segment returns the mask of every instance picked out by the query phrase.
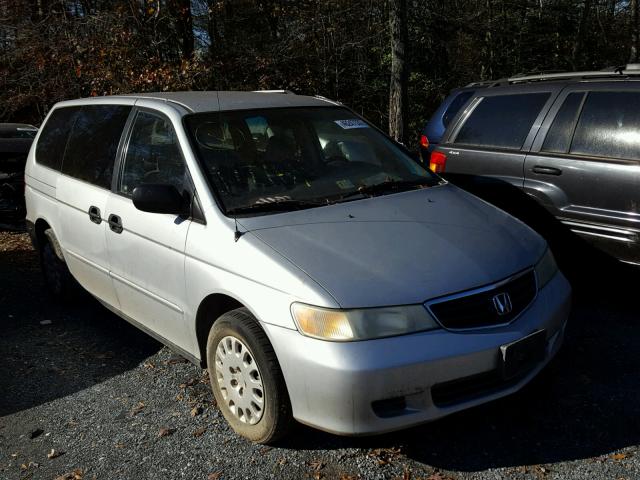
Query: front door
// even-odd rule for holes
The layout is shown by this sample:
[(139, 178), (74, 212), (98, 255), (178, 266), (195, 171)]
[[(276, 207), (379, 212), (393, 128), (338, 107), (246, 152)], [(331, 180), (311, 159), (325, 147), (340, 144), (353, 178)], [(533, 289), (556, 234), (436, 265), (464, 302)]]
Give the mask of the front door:
[(143, 327), (185, 349), (189, 348), (184, 321), (185, 287), (184, 271), (186, 238), (191, 221), (176, 215), (143, 212), (136, 209), (131, 199), (133, 190), (141, 184), (170, 184), (183, 191), (187, 182), (188, 175), (175, 132), (169, 120), (162, 114), (146, 110), (138, 110), (132, 123), (115, 187), (108, 200), (106, 208), (108, 224), (106, 234), (112, 276), (122, 312)]

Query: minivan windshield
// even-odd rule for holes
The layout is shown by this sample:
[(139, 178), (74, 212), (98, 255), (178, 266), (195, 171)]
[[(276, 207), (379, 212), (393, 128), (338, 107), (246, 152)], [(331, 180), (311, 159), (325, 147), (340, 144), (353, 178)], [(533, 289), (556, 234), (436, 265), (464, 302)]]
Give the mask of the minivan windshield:
[(347, 109), (339, 107), (297, 107), (202, 113), (189, 115), (185, 121), (194, 149), (227, 214), (260, 214), (306, 208), (435, 185), (442, 179), (420, 165), (383, 134)]

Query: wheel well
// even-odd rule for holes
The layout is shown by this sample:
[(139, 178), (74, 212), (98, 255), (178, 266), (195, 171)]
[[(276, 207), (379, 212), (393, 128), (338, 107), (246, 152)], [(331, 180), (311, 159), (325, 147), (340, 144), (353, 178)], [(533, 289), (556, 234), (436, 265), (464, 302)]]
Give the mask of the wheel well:
[(222, 294), (211, 294), (204, 299), (198, 308), (196, 316), (196, 332), (202, 367), (206, 367), (207, 360), (206, 357), (206, 347), (209, 333), (211, 328), (217, 319), (226, 312), (245, 306), (232, 297)]
[(48, 223), (44, 220), (40, 218), (40, 219), (36, 220), (34, 230), (34, 243), (34, 247), (39, 251), (42, 247), (46, 241), (46, 237), (45, 232), (47, 229), (51, 228)]

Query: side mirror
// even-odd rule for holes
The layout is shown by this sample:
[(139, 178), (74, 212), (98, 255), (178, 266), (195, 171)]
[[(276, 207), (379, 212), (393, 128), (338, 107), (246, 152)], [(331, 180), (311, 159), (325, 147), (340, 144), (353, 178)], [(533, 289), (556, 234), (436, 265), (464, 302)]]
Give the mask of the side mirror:
[(159, 213), (181, 215), (188, 213), (188, 208), (186, 208), (184, 198), (173, 185), (161, 184), (146, 184), (136, 187), (133, 191), (132, 199), (135, 207), (139, 210), (152, 213)]

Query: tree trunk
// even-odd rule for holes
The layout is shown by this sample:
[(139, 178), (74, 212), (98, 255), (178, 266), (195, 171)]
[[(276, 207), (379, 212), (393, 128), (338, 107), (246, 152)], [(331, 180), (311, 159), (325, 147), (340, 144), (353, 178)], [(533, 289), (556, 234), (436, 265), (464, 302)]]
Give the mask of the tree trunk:
[(408, 105), (407, 99), (408, 89), (408, 63), (406, 57), (407, 31), (407, 0), (390, 0), (390, 20), (391, 50), (392, 54), (389, 105), (389, 135), (399, 142), (406, 142), (406, 124)]
[(630, 52), (629, 63), (637, 63), (639, 59), (640, 51), (640, 32), (638, 4), (638, 0), (630, 0), (631, 20), (631, 47)]
[(190, 0), (170, 0), (168, 3), (169, 10), (174, 18), (176, 23), (176, 30), (183, 58), (191, 58), (194, 50), (194, 43), (193, 26), (190, 2)]
[(582, 62), (583, 44), (586, 33), (587, 25), (591, 9), (591, 0), (585, 0), (579, 28), (572, 52), (572, 58), (573, 68), (575, 71)]

